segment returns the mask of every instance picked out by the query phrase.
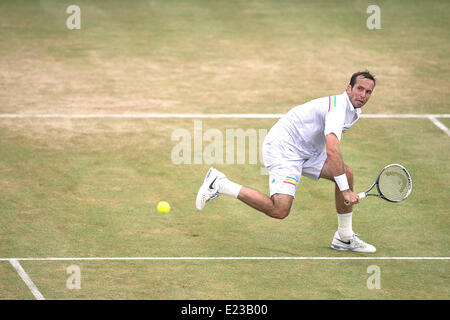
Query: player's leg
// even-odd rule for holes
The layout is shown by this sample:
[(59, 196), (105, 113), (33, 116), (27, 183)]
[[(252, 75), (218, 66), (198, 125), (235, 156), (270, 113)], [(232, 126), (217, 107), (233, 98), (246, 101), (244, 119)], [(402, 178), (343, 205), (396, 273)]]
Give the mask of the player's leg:
[[(351, 239), (354, 233), (352, 229), (352, 214), (353, 210), (352, 205), (345, 205), (344, 200), (342, 193), (335, 183), (335, 203), (336, 210), (338, 214), (338, 232), (342, 240), (347, 241)], [(331, 181), (335, 182), (334, 175), (331, 170), (329, 166), (327, 161), (325, 161), (322, 169), (320, 174), (320, 178), (324, 178)], [(352, 171), (348, 166), (344, 165), (346, 174), (350, 189), (353, 190), (353, 175)]]
[[(222, 173), (211, 167), (205, 177), (203, 185), (200, 188), (197, 195), (196, 206), (198, 210), (202, 210), (206, 203), (222, 194), (224, 194), (238, 199), (250, 206), (266, 214), (271, 217), (279, 219), (283, 219), (288, 216), (294, 197), (291, 195), (275, 192), (272, 186), (271, 189), (271, 197), (268, 196), (256, 190), (242, 186), (231, 181)], [(285, 188), (281, 192), (295, 193), (295, 186), (291, 184), (290, 186), (281, 186)], [(274, 182), (281, 180), (273, 178)], [(273, 186), (278, 185), (273, 182)]]
[(256, 190), (246, 187), (242, 187), (237, 198), (248, 205), (259, 211), (260, 211), (273, 218), (280, 219), (284, 219), (289, 215), (290, 211), (293, 201), (294, 197), (290, 195), (282, 194), (274, 194), (270, 198), (266, 195)]
[[(353, 205), (345, 205), (343, 196), (337, 185), (335, 185), (335, 205), (337, 213), (338, 223), (338, 229), (334, 235), (331, 246), (333, 249), (353, 251), (359, 252), (372, 253), (376, 251), (375, 247), (359, 239), (352, 229)], [(326, 160), (326, 152), (325, 152), (309, 160), (304, 164), (303, 171), (303, 175), (316, 180), (320, 178), (327, 179), (335, 183), (334, 176)], [(353, 190), (353, 172), (349, 167), (345, 165), (345, 171), (349, 184), (350, 189)]]
[(260, 211), (271, 217), (279, 219), (283, 219), (288, 216), (295, 196), (296, 188), (301, 176), (301, 161), (289, 159), (280, 145), (274, 143), (268, 134), (264, 142), (262, 151), (264, 164), (269, 172), (270, 186), (270, 197), (258, 191), (235, 183), (226, 178), (224, 174), (213, 168), (209, 170), (204, 182), (198, 193), (196, 206), (198, 210), (202, 210), (207, 201), (215, 198), (221, 194), (225, 194), (231, 196)]
[[(344, 214), (352, 212), (353, 205), (346, 205), (344, 201), (345, 200), (340, 190), (336, 183), (335, 186), (335, 203), (336, 209), (339, 214)], [(324, 178), (329, 180), (335, 183), (335, 182), (334, 177), (330, 170), (326, 160), (320, 174), (320, 178)], [(353, 173), (350, 167), (344, 165), (345, 169), (345, 174), (346, 174), (350, 189), (353, 191)]]

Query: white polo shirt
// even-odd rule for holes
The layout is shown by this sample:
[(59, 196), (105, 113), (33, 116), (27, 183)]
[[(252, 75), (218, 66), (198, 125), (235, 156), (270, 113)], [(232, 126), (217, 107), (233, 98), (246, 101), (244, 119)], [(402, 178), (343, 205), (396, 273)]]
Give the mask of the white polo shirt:
[(342, 94), (324, 97), (313, 100), (293, 108), (286, 114), (272, 127), (267, 135), (264, 143), (275, 144), (279, 146), (284, 151), (284, 155), (293, 160), (302, 159), (308, 159), (323, 152), (325, 147), (327, 134), (334, 133), (340, 141), (342, 133), (349, 129), (359, 118), (361, 112), (361, 108), (354, 108), (350, 101), (346, 92)]

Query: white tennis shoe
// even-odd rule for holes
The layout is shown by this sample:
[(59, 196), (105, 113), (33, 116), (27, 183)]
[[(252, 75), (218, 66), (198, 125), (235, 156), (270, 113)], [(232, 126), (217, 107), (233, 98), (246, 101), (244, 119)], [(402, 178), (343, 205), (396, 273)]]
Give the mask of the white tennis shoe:
[(226, 177), (225, 175), (216, 169), (211, 167), (207, 173), (205, 177), (204, 181), (202, 185), (199, 189), (196, 200), (196, 207), (198, 211), (202, 210), (207, 202), (216, 198), (221, 194), (219, 190), (218, 180)]
[(358, 234), (353, 234), (352, 238), (348, 241), (344, 241), (341, 239), (338, 231), (336, 231), (333, 238), (331, 245), (331, 249), (332, 248), (336, 250), (342, 250), (358, 252), (365, 253), (372, 253), (376, 252), (376, 248), (373, 246), (365, 242), (358, 238)]

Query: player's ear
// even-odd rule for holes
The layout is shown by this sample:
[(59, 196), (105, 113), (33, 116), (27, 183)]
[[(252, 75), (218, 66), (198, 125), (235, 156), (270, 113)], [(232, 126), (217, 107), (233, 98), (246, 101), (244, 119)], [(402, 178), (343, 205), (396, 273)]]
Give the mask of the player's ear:
[(348, 85), (346, 90), (347, 94), (350, 94), (352, 88), (350, 84)]

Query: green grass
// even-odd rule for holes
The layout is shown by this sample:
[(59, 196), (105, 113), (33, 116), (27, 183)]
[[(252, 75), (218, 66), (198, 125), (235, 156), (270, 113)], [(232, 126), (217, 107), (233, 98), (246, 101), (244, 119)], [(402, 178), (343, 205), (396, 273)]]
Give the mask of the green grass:
[[(448, 297), (448, 262), (430, 261), (425, 262), (409, 261), (388, 262), (384, 261), (371, 262), (337, 261), (192, 261), (188, 263), (173, 261), (135, 261), (77, 262), (21, 262), (25, 270), (30, 270), (29, 274), (48, 299), (132, 299), (179, 299), (188, 300), (212, 297), (216, 299), (269, 299), (295, 300), (302, 299), (441, 299)], [(81, 271), (81, 290), (69, 290), (66, 286), (67, 276), (66, 269), (71, 265), (78, 265)], [(368, 290), (366, 282), (369, 275), (367, 268), (372, 265), (380, 266), (381, 273), (381, 289)], [(28, 295), (24, 291), (23, 298)], [(428, 271), (433, 269), (433, 275)], [(416, 278), (413, 283), (410, 278)]]
[[(240, 202), (224, 197), (210, 204), (200, 213), (195, 210), (194, 198), (208, 165), (173, 165), (170, 152), (176, 142), (169, 143), (173, 130), (182, 128), (193, 132), (193, 120), (182, 120), (169, 120), (158, 126), (158, 120), (66, 120), (34, 120), (28, 124), (18, 120), (2, 120), (0, 130), (4, 139), (0, 142), (2, 189), (0, 200), (2, 211), (2, 238), (0, 249), (4, 257), (212, 256), (360, 256), (331, 250), (329, 244), (337, 223), (332, 194), (333, 186), (326, 181), (315, 182), (305, 179), (301, 181), (291, 215), (283, 221), (274, 220), (245, 206)], [(295, 262), (271, 261), (247, 262), (182, 262), (143, 261), (137, 262), (80, 262), (83, 278), (83, 290), (72, 291), (65, 288), (67, 262), (24, 262), (25, 267), (44, 293), (54, 299), (64, 298), (207, 299), (229, 298), (346, 299), (448, 298), (446, 262), (419, 261), (409, 262)], [(400, 162), (410, 170), (414, 180), (414, 190), (409, 199), (402, 204), (391, 204), (369, 197), (355, 209), (354, 229), (363, 234), (363, 239), (379, 247), (376, 256), (447, 256), (449, 243), (446, 195), (449, 179), (447, 160), (450, 142), (435, 139), (442, 133), (427, 119), (405, 120), (363, 119), (344, 136), (343, 147), (346, 163), (352, 167), (356, 176), (356, 189), (363, 190), (371, 183), (380, 168), (389, 162)], [(216, 166), (224, 170), (231, 179), (267, 193), (267, 176), (260, 175), (260, 165), (226, 165)], [(230, 128), (269, 128), (274, 120), (203, 120), (203, 129), (216, 128), (222, 132)], [(382, 267), (383, 290), (375, 292), (365, 288), (366, 270), (371, 263)], [(164, 198), (173, 206), (169, 214), (163, 215), (156, 212), (156, 203)], [(331, 290), (326, 275), (339, 271), (343, 263), (347, 272), (334, 275), (335, 288)], [(427, 275), (420, 280), (422, 291), (410, 291), (418, 284), (416, 275), (422, 272)], [(12, 295), (16, 291), (9, 289), (3, 294)], [(361, 143), (360, 136), (367, 138), (367, 142)], [(30, 298), (25, 291), (20, 298)], [(390, 142), (387, 146), (376, 141)], [(399, 264), (404, 272), (396, 271)], [(414, 137), (414, 144), (407, 143)]]
[[(369, 1), (281, 1), (114, 1), (78, 1), (82, 16), (81, 30), (66, 30), (66, 9), (72, 1), (1, 1), (0, 11), (0, 113), (56, 113), (61, 114), (148, 113), (282, 113), (310, 99), (343, 92), (353, 71), (369, 68), (379, 79), (371, 101), (364, 108), (363, 113), (449, 113), (449, 4), (445, 1), (380, 1), (382, 30), (368, 30), (365, 26)], [(193, 136), (194, 119), (72, 119), (0, 119), (0, 258), (29, 257), (264, 256), (361, 256), (328, 248), (337, 224), (331, 182), (302, 179), (290, 216), (282, 221), (271, 219), (233, 199), (222, 197), (198, 213), (195, 209), (195, 195), (210, 164), (173, 164), (171, 157), (173, 131), (184, 128)], [(20, 262), (46, 298), (59, 299), (448, 299), (448, 261), (51, 261), (24, 261)], [(375, 256), (449, 256), (448, 182), (450, 178), (448, 162), (450, 143), (448, 136), (427, 119), (362, 119), (342, 138), (343, 159), (355, 172), (355, 188), (360, 192), (370, 185), (383, 165), (397, 161), (409, 168), (413, 178), (413, 191), (407, 202), (392, 204), (370, 197), (354, 209), (354, 230), (378, 249)], [(232, 180), (268, 193), (267, 176), (260, 175), (260, 164), (214, 164)], [(33, 299), (31, 293), (6, 260), (0, 263), (0, 299)], [(215, 128), (225, 136), (226, 129), (270, 129), (276, 119), (202, 120), (203, 132)], [(68, 290), (66, 267), (79, 264), (82, 274), (82, 290)], [(382, 290), (367, 290), (367, 267), (373, 263), (381, 268)], [(173, 206), (169, 215), (158, 214), (155, 204), (164, 199)], [(438, 119), (450, 128), (450, 119)]]
[(366, 107), (372, 113), (447, 113), (449, 78), (449, 13), (447, 1), (380, 1), (382, 30), (367, 30), (366, 25), (368, 1), (341, 1), (338, 7), (333, 1), (300, 2), (296, 1), (195, 1), (168, 1), (135, 1), (131, 4), (118, 1), (103, 1), (99, 3), (80, 1), (82, 24), (80, 30), (67, 30), (65, 22), (68, 16), (65, 11), (71, 1), (2, 1), (0, 8), (2, 34), (0, 48), (4, 54), (0, 57), (1, 75), (0, 111), (9, 113), (24, 112), (32, 113), (159, 112), (252, 112), (283, 113), (293, 106), (313, 98), (344, 90), (353, 71), (369, 68), (379, 79), (372, 105)]

